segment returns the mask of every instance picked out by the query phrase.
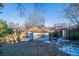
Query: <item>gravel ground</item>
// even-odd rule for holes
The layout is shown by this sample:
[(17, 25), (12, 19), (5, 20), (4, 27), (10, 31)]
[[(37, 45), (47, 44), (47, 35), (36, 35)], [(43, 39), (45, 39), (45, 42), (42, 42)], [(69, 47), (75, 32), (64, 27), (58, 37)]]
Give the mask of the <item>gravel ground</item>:
[(1, 50), (0, 55), (5, 56), (67, 56), (69, 55), (65, 53), (58, 50), (55, 46), (56, 45), (50, 44), (48, 44), (44, 42), (36, 41), (30, 41), (26, 42), (21, 42), (13, 44), (3, 44), (1, 48), (0, 46), (0, 52)]

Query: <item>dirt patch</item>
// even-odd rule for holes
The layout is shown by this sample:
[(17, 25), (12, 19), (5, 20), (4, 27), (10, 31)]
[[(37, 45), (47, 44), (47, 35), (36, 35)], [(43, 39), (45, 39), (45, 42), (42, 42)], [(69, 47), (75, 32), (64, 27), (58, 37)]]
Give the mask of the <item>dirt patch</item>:
[(38, 41), (30, 41), (28, 42), (23, 42), (12, 44), (3, 44), (1, 48), (0, 48), (3, 52), (3, 54), (1, 55), (6, 56), (58, 56), (69, 55), (67, 54), (66, 54), (58, 50), (54, 45), (48, 44), (44, 42)]

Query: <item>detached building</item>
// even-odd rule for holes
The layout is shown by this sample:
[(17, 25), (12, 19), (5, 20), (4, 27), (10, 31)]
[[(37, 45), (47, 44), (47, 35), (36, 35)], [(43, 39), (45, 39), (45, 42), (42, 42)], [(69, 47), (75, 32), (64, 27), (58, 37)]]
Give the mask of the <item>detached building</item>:
[(46, 28), (42, 28), (36, 27), (30, 29), (29, 28), (28, 34), (28, 38), (35, 41), (48, 41), (49, 39), (49, 33), (53, 31)]
[(54, 29), (55, 31), (58, 35), (59, 37), (63, 36), (61, 37), (66, 37), (67, 33), (67, 28), (66, 24), (59, 24), (55, 25)]

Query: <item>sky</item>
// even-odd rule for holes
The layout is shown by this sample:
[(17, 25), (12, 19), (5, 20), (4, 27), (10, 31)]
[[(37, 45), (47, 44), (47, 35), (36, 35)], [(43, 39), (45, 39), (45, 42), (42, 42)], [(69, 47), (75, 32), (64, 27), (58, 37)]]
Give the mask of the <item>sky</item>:
[[(41, 11), (43, 11), (39, 13), (42, 14), (42, 15), (45, 19), (45, 24), (46, 26), (50, 26), (50, 27), (54, 25), (54, 24), (61, 23), (69, 23), (69, 21), (64, 17), (64, 13), (63, 9), (65, 6), (65, 4), (59, 3), (43, 3), (43, 7)], [(32, 3), (26, 3), (22, 5), (25, 7), (24, 14), (25, 12), (26, 16), (24, 17), (20, 17), (19, 9), (18, 8), (16, 3), (7, 3), (9, 4), (5, 4), (4, 8), (0, 10), (1, 11), (4, 13), (0, 14), (0, 19), (7, 21), (7, 23), (13, 22), (23, 24), (27, 19), (27, 15), (28, 15), (33, 13), (34, 11), (34, 4)]]

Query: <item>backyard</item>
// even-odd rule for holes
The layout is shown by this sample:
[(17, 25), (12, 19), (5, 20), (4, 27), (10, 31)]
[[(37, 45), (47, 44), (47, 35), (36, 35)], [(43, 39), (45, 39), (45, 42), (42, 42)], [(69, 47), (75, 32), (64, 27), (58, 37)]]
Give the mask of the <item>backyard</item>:
[(42, 41), (29, 41), (27, 42), (22, 42), (11, 44), (3, 44), (1, 48), (0, 46), (0, 53), (1, 51), (0, 55), (7, 56), (62, 56), (65, 55), (63, 56), (67, 55), (69, 55), (65, 53), (58, 50), (55, 46), (50, 44), (51, 43), (46, 43)]
[(29, 3), (15, 3), (17, 4), (13, 3), (11, 4), (9, 3), (0, 3), (0, 55), (3, 56), (79, 56), (79, 3), (75, 4), (74, 3), (72, 4), (68, 3), (70, 4), (59, 3), (57, 4), (55, 3), (56, 4), (50, 3), (33, 3), (33, 4), (31, 3), (27, 4)]

